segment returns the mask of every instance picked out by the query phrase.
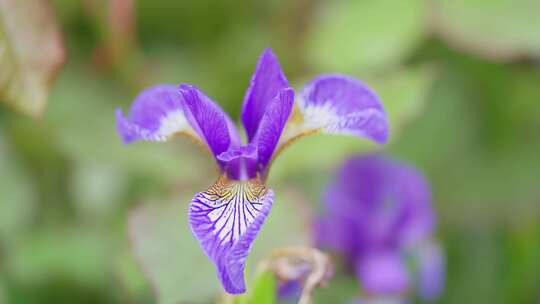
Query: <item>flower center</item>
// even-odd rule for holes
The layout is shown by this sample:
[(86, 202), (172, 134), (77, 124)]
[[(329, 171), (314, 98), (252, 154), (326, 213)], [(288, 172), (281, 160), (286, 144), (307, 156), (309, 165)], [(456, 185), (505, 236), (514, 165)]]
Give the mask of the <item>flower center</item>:
[(247, 180), (255, 178), (257, 175), (257, 168), (258, 164), (257, 149), (253, 144), (249, 144), (244, 146), (233, 147), (217, 156), (217, 158), (220, 162), (222, 169), (229, 179), (238, 180)]

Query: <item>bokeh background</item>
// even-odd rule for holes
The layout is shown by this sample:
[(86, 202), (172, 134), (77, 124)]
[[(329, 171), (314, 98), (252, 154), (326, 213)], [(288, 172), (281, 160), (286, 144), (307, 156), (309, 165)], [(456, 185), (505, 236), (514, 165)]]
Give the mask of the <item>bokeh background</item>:
[[(269, 182), (277, 194), (273, 210), (254, 246), (248, 265), (252, 270), (260, 259), (280, 245), (310, 244), (309, 220), (319, 207), (321, 194), (335, 167), (349, 155), (383, 150), (387, 154), (417, 166), (431, 182), (438, 221), (437, 236), (447, 253), (447, 285), (438, 303), (540, 303), (540, 2), (536, 0), (466, 0), (212, 1), (126, 0), (92, 1), (53, 0), (49, 5), (64, 41), (65, 62), (50, 87), (47, 103), (36, 117), (26, 115), (8, 103), (0, 105), (0, 303), (156, 303), (210, 303), (219, 297), (220, 287), (212, 268), (189, 231), (185, 216), (190, 196), (212, 184), (217, 175), (211, 159), (182, 137), (167, 144), (141, 143), (123, 147), (115, 130), (114, 109), (119, 106), (125, 110), (143, 87), (163, 82), (196, 84), (238, 120), (242, 98), (261, 50), (272, 46), (293, 86), (297, 88), (320, 72), (341, 72), (356, 76), (377, 90), (388, 112), (391, 126), (390, 142), (382, 148), (350, 137), (315, 137), (305, 139), (289, 149), (275, 162)], [(0, 20), (0, 100), (7, 101), (5, 78), (24, 77), (38, 67), (14, 67), (15, 58), (6, 57), (9, 38), (28, 28), (12, 29)], [(339, 274), (326, 288), (316, 291), (315, 303), (344, 303), (357, 295), (359, 287), (354, 278)], [(41, 6), (22, 13), (10, 10), (8, 0), (1, 0), (1, 15), (31, 20)], [(32, 53), (48, 52), (46, 38), (42, 44), (25, 50)]]

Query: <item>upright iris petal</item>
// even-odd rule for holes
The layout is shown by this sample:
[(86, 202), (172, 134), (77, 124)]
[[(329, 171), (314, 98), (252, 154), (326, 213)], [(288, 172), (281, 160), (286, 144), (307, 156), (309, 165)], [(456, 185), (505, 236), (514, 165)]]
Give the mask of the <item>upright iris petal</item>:
[(265, 184), (270, 165), (278, 152), (293, 139), (305, 134), (317, 132), (350, 134), (382, 142), (386, 140), (387, 132), (386, 118), (379, 100), (366, 86), (351, 78), (340, 76), (326, 76), (318, 78), (304, 89), (298, 99), (297, 110), (293, 115), (295, 94), (284, 75), (275, 55), (268, 49), (261, 55), (244, 99), (241, 119), (247, 134), (247, 143), (243, 144), (234, 124), (224, 111), (200, 90), (193, 86), (185, 84), (179, 86), (161, 85), (144, 90), (135, 100), (127, 118), (123, 117), (121, 110), (117, 110), (117, 127), (124, 144), (139, 140), (166, 141), (176, 134), (189, 135), (206, 146), (216, 160), (220, 171), (219, 179), (208, 190), (195, 194), (189, 207), (190, 225), (203, 250), (216, 266), (218, 276), (225, 290), (230, 293), (241, 293), (246, 290), (243, 273), (245, 261), (254, 240), (272, 206), (274, 193)]
[[(430, 191), (426, 181), (415, 169), (380, 156), (373, 155), (353, 158), (344, 164), (330, 185), (324, 197), (325, 213), (318, 221), (315, 232), (317, 240), (320, 246), (331, 248), (344, 255), (346, 263), (355, 270), (365, 292), (370, 295), (385, 296), (400, 296), (406, 294), (415, 284), (422, 297), (434, 297), (439, 294), (442, 288), (444, 272), (444, 261), (440, 248), (432, 239), (435, 218), (431, 205)], [(411, 271), (407, 265), (406, 259), (412, 255), (416, 271)]]
[(183, 98), (185, 107), (184, 108), (187, 119), (194, 130), (205, 140), (213, 154), (216, 156), (228, 150), (232, 143), (234, 138), (238, 138), (240, 136), (231, 135), (231, 130), (227, 122), (226, 115), (219, 107), (200, 91), (196, 88), (188, 85), (181, 84), (179, 91)]
[(259, 156), (259, 162), (263, 171), (266, 168), (271, 160), (279, 140), (282, 132), (289, 117), (294, 103), (294, 92), (291, 88), (287, 88), (280, 91), (276, 97), (268, 104), (266, 111), (261, 120), (256, 134), (253, 140), (257, 147)]
[(246, 130), (248, 141), (252, 141), (256, 134), (261, 120), (265, 114), (268, 106), (281, 90), (289, 87), (288, 82), (282, 70), (276, 57), (270, 49), (266, 49), (260, 57), (248, 89), (245, 95), (242, 110), (242, 122)]

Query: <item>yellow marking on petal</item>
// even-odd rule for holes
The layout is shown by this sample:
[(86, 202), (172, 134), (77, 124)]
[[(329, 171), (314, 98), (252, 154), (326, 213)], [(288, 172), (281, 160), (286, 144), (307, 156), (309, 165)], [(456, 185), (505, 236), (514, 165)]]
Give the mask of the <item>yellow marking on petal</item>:
[(254, 179), (246, 181), (240, 181), (230, 180), (223, 175), (206, 191), (198, 194), (198, 200), (191, 202), (196, 209), (210, 209), (206, 216), (214, 223), (212, 230), (215, 236), (220, 239), (220, 244), (228, 242), (232, 243), (238, 241), (247, 230), (255, 221), (261, 212), (264, 204), (263, 200), (269, 191), (258, 179)]
[(298, 133), (291, 137), (287, 139), (283, 142), (279, 144), (277, 149), (273, 156), (272, 160), (279, 155), (282, 151), (293, 143), (306, 136), (310, 135), (314, 135), (322, 133), (323, 128), (319, 128), (317, 129), (313, 129), (305, 130), (300, 133)]
[(220, 198), (225, 199), (235, 197), (239, 195), (245, 196), (249, 202), (253, 202), (257, 201), (266, 194), (268, 190), (259, 178), (255, 178), (250, 180), (243, 181), (231, 180), (224, 175), (221, 175), (218, 179), (205, 193), (217, 199)]
[(267, 169), (264, 176), (263, 175), (261, 180), (266, 181), (269, 171), (269, 169), (277, 156), (279, 155), (288, 147), (293, 143), (306, 136), (320, 134), (324, 129), (323, 127), (317, 128), (306, 128), (304, 114), (300, 110), (296, 102), (295, 103), (291, 114), (284, 128), (272, 158), (268, 164)]
[(311, 129), (300, 131), (295, 132), (297, 133), (287, 132), (290, 136), (286, 137), (283, 141), (281, 139), (277, 148), (272, 157), (272, 158), (268, 164), (267, 169), (264, 176), (263, 175), (263, 180), (266, 181), (268, 174), (270, 170), (269, 170), (274, 161), (277, 157), (279, 155), (288, 147), (300, 139), (306, 136), (312, 135), (321, 134), (323, 130), (321, 127), (317, 129)]
[(288, 120), (287, 124), (291, 124), (302, 125), (304, 122), (304, 117), (302, 113), (300, 111), (296, 103), (295, 103), (291, 114)]

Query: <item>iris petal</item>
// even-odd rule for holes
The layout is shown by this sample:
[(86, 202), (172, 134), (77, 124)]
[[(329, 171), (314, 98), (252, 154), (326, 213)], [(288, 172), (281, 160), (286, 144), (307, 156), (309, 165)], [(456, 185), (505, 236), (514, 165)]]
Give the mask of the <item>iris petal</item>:
[(227, 114), (221, 108), (202, 92), (192, 85), (181, 84), (179, 90), (184, 100), (184, 108), (186, 119), (201, 138), (203, 138), (215, 157), (228, 150), (230, 146), (240, 145), (240, 137), (236, 129)]
[(258, 154), (259, 162), (263, 170), (265, 169), (271, 160), (283, 130), (286, 123), (290, 115), (294, 101), (294, 92), (290, 87), (285, 89), (281, 90), (268, 106), (266, 112), (262, 118), (256, 135), (254, 141), (258, 149)]
[(233, 122), (215, 103), (195, 88), (189, 87), (185, 89), (192, 93), (186, 94), (187, 99), (181, 94), (182, 90), (173, 85), (164, 84), (151, 87), (141, 92), (134, 101), (127, 117), (123, 115), (121, 109), (116, 110), (117, 129), (122, 139), (125, 144), (140, 140), (151, 141), (166, 141), (176, 134), (188, 135), (200, 143), (208, 147), (211, 152), (216, 156), (225, 151), (231, 146), (240, 145), (241, 141), (240, 136)]
[(331, 75), (321, 75), (313, 80), (301, 90), (297, 97), (297, 101), (294, 112), (285, 129), (279, 148), (280, 150), (294, 140), (305, 135), (320, 133), (353, 135), (370, 139), (378, 143), (386, 142), (388, 135), (388, 125), (386, 115), (379, 99), (375, 93), (363, 83), (353, 78), (343, 75), (333, 74)]
[(273, 192), (257, 180), (243, 181), (232, 181), (223, 176), (207, 191), (198, 193), (193, 197), (189, 210), (189, 218), (191, 227), (203, 250), (216, 266), (217, 273), (224, 288), (229, 293), (236, 294), (245, 292), (244, 269), (246, 259), (252, 244), (272, 206), (273, 200)]
[(164, 141), (168, 139), (173, 135), (177, 133), (184, 133), (198, 139), (198, 137), (191, 128), (184, 115), (182, 106), (183, 98), (178, 92), (176, 86), (164, 84), (151, 87), (141, 92), (136, 98), (130, 110), (127, 119), (123, 115), (121, 109), (116, 109), (117, 129), (124, 143), (129, 143), (140, 140), (153, 141)]
[(245, 95), (242, 110), (242, 122), (247, 134), (248, 141), (251, 142), (255, 136), (262, 118), (266, 111), (268, 106), (281, 90), (290, 87), (276, 57), (273, 53), (271, 49), (266, 49), (260, 56), (256, 69), (253, 75), (248, 89)]

